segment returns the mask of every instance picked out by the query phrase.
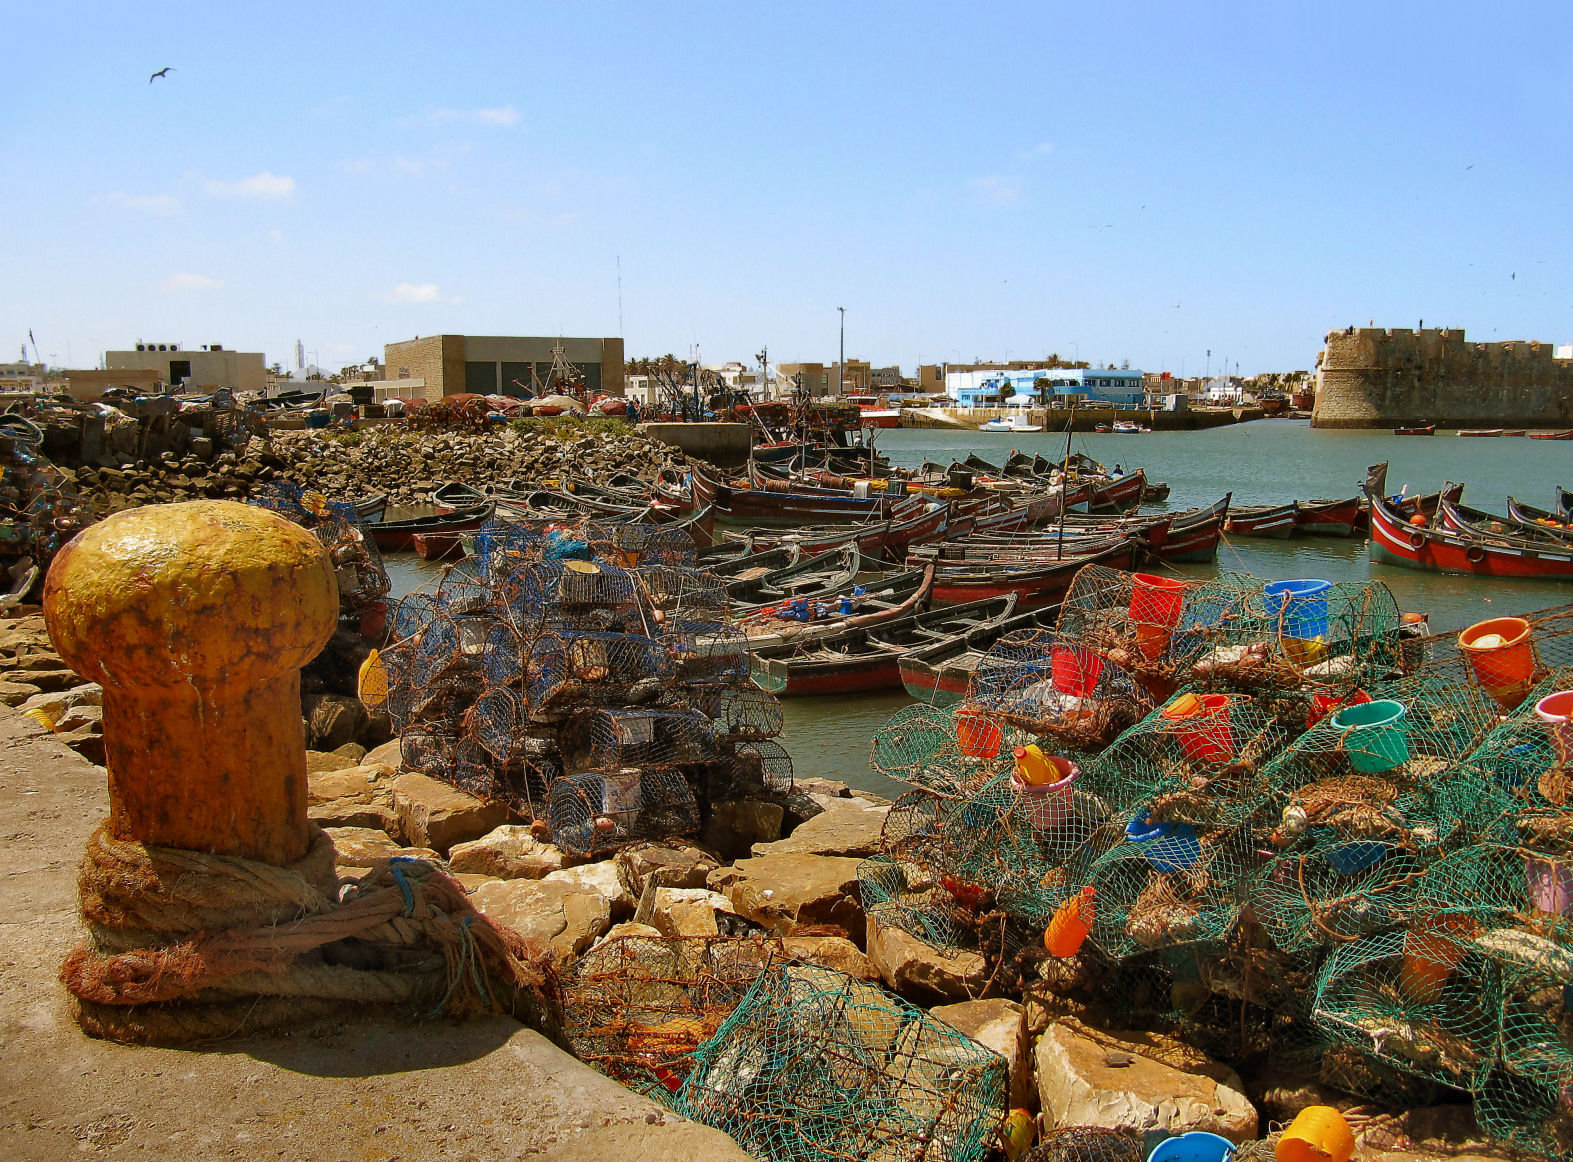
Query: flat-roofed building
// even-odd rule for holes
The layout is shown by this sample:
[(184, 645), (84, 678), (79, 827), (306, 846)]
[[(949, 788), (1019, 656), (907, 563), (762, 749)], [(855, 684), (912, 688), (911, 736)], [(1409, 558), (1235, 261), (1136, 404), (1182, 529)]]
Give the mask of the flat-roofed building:
[[(778, 372), (790, 381), (800, 374), (805, 390), (813, 397), (822, 397), (830, 394), (834, 386), (834, 377), (822, 363), (783, 363), (778, 365)], [(793, 390), (789, 387), (788, 394)]]
[(263, 354), (234, 351), (217, 344), (209, 344), (191, 348), (179, 343), (138, 343), (130, 350), (105, 352), (105, 369), (111, 371), (151, 370), (157, 372), (162, 382), (174, 388), (186, 386), (201, 390), (208, 390), (224, 387), (236, 390), (262, 392), (267, 388), (268, 380)]
[(614, 337), (602, 338), (478, 336), (442, 334), (387, 344), (383, 352), (387, 380), (423, 379), (429, 398), (468, 392), (487, 395), (532, 396), (545, 389), (554, 360), (554, 349), (562, 346), (564, 358), (581, 372), (590, 395), (622, 396), (625, 392), (623, 339)]

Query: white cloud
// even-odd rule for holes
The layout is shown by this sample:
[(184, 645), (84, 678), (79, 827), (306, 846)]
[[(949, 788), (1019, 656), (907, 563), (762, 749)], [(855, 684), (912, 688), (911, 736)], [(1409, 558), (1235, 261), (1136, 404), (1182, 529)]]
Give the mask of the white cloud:
[(179, 214), (182, 210), (181, 201), (175, 196), (166, 194), (134, 195), (119, 191), (115, 191), (100, 196), (98, 200), (127, 209), (158, 216), (169, 216)]
[(438, 301), (438, 287), (433, 283), (414, 284), (409, 282), (399, 282), (389, 294), (390, 301), (408, 303), (426, 303)]
[(216, 289), (223, 286), (223, 281), (197, 273), (177, 273), (169, 276), (159, 283), (160, 288), (167, 291), (199, 291)]
[(1048, 142), (1041, 142), (1026, 149), (1019, 151), (1017, 156), (1022, 160), (1028, 160), (1048, 156), (1053, 152), (1054, 146)]
[(1021, 177), (1010, 175), (989, 174), (973, 178), (967, 184), (978, 202), (985, 205), (996, 206), (1013, 205), (1021, 199)]
[(207, 193), (218, 196), (233, 196), (275, 200), (286, 198), (295, 193), (297, 184), (294, 178), (286, 175), (276, 175), (266, 170), (250, 176), (232, 181), (209, 179), (202, 184)]
[(434, 124), (449, 122), (464, 122), (481, 125), (506, 128), (516, 125), (523, 117), (513, 105), (509, 104), (503, 106), (471, 109), (467, 110), (443, 108), (432, 111), (428, 116), (427, 120)]

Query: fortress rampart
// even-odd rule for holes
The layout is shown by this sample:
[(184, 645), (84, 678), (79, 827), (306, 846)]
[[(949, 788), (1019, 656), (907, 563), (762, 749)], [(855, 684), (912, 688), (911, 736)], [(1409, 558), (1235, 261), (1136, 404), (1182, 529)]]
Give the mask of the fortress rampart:
[(1440, 427), (1573, 427), (1573, 360), (1555, 358), (1552, 344), (1521, 341), (1482, 343), (1467, 342), (1463, 329), (1408, 329), (1350, 328), (1329, 333), (1318, 359), (1317, 387), (1312, 424), (1323, 428), (1374, 428), (1436, 424)]

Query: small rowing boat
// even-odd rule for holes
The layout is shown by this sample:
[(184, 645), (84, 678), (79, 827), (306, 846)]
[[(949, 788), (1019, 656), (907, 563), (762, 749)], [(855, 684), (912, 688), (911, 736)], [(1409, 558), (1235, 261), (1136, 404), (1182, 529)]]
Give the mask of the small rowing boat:
[(1295, 533), (1305, 535), (1347, 537), (1352, 535), (1362, 516), (1361, 498), (1354, 497), (1344, 500), (1314, 499), (1316, 500), (1296, 502)]
[(1393, 434), (1400, 436), (1434, 436), (1436, 429), (1436, 424), (1422, 426), (1402, 427), (1393, 429)]
[(414, 537), (419, 534), (475, 532), (495, 513), (496, 502), (488, 500), (478, 504), (444, 513), (397, 521), (385, 521), (367, 526), (377, 547), (384, 551), (408, 551), (415, 547)]
[(1500, 437), (1504, 435), (1504, 429), (1498, 428), (1496, 429), (1462, 429), (1457, 431), (1457, 436), (1462, 437), (1473, 437), (1477, 438), (1492, 437)]
[(1292, 534), (1296, 525), (1297, 509), (1296, 501), (1279, 505), (1238, 506), (1231, 509), (1225, 524), (1225, 531), (1236, 536), (1278, 539), (1288, 539)]

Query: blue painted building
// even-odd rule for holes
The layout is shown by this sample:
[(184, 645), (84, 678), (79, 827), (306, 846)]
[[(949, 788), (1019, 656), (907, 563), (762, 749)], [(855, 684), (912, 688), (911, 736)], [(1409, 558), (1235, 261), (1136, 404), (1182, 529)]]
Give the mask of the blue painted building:
[(995, 406), (1009, 400), (1014, 396), (1025, 397), (1035, 404), (1046, 398), (1051, 402), (1057, 397), (1079, 395), (1088, 403), (1107, 405), (1141, 405), (1145, 400), (1143, 373), (1139, 370), (1053, 368), (1016, 371), (960, 372), (948, 376), (947, 388), (961, 406)]

